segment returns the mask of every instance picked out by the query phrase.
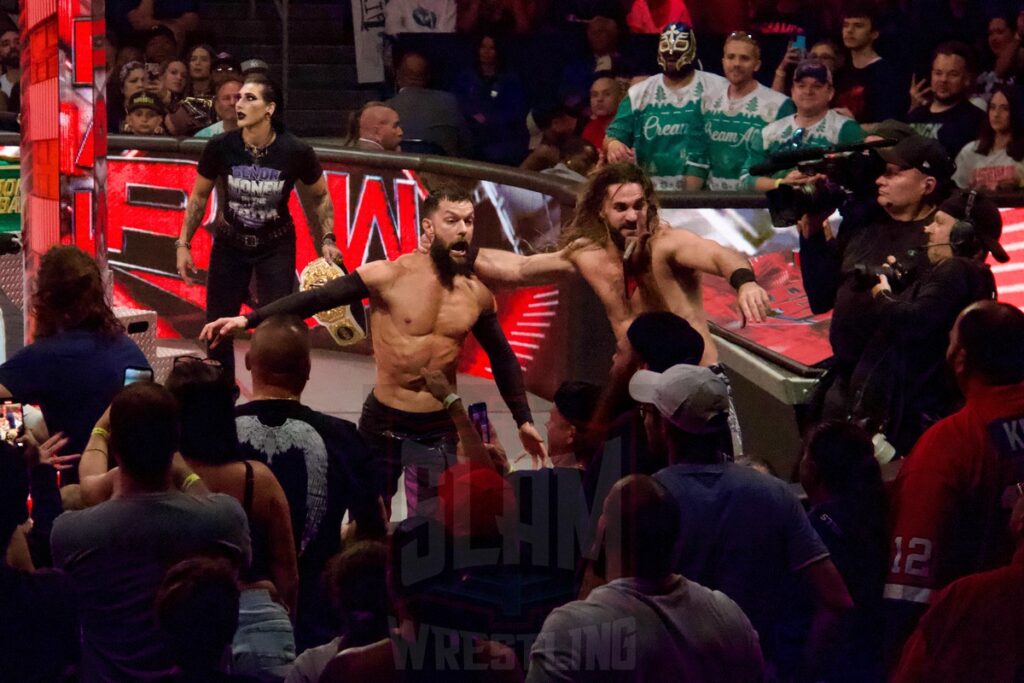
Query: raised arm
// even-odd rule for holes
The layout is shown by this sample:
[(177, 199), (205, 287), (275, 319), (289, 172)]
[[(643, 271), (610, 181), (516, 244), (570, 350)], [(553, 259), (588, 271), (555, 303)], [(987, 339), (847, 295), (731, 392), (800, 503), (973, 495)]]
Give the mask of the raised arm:
[(462, 447), (462, 456), (466, 462), (473, 462), (493, 466), (485, 445), (473, 424), (463, 404), (461, 397), (457, 395), (442, 371), (425, 369), (421, 372), (428, 390), (437, 400), (442, 402), (456, 427), (460, 443)]
[(556, 252), (542, 253), (526, 256), (509, 251), (489, 248), (480, 249), (474, 264), (474, 272), (489, 286), (519, 287), (552, 284), (574, 273), (576, 268), (569, 259), (567, 247)]
[(255, 327), (270, 316), (281, 314), (297, 315), (303, 319), (319, 312), (342, 306), (354, 304), (370, 296), (370, 292), (387, 277), (389, 261), (375, 261), (362, 266), (354, 272), (330, 281), (324, 286), (290, 295), (277, 300), (245, 316), (221, 318), (206, 325), (200, 334), (200, 339), (210, 341), (211, 347), (216, 345), (220, 339), (236, 330)]
[(744, 256), (711, 240), (703, 238), (685, 229), (667, 229), (663, 227), (652, 241), (653, 259), (667, 258), (671, 265), (723, 277), (736, 289), (739, 308), (746, 321), (764, 322), (770, 308), (770, 298), (763, 288), (758, 285), (750, 263)]
[(309, 186), (299, 180), (295, 186), (300, 198), (300, 202), (306, 215), (308, 227), (314, 246), (319, 248), (322, 256), (329, 261), (340, 263), (342, 259), (341, 251), (337, 249), (334, 231), (334, 207), (327, 186), (325, 178), (322, 174), (317, 181)]
[(594, 247), (578, 250), (572, 254), (572, 258), (579, 272), (603, 304), (610, 324), (617, 339), (625, 336), (626, 332), (634, 317), (626, 292), (625, 276), (622, 262), (603, 249)]

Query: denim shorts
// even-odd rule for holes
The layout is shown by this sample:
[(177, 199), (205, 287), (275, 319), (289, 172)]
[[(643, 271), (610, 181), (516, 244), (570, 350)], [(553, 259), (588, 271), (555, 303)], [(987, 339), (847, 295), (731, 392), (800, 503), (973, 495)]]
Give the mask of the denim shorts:
[(240, 592), (239, 623), (232, 645), (232, 673), (248, 675), (263, 681), (280, 681), (289, 673), (296, 657), (296, 649), (292, 624), (285, 608), (271, 599), (269, 591), (265, 589), (248, 589)]

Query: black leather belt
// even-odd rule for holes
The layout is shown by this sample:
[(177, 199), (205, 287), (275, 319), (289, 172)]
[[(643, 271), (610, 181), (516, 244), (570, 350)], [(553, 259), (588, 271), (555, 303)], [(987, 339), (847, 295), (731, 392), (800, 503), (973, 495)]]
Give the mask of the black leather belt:
[(294, 225), (284, 225), (270, 231), (255, 233), (242, 232), (231, 227), (221, 227), (217, 233), (217, 238), (225, 240), (233, 246), (245, 250), (254, 251), (274, 245), (282, 241), (286, 238), (294, 239)]

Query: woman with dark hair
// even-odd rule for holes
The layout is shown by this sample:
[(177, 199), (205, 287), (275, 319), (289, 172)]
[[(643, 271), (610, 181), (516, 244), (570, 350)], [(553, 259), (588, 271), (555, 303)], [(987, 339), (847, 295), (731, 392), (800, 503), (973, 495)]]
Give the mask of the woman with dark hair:
[(989, 50), (989, 59), (990, 69), (979, 74), (976, 79), (976, 89), (981, 98), (988, 103), (996, 86), (1003, 84), (1012, 84), (1014, 80), (1014, 73), (1019, 70), (1020, 39), (1015, 34), (1015, 22), (1008, 16), (997, 14), (989, 19), (987, 27), (987, 46)]
[[(178, 402), (180, 414), (180, 451), (186, 462), (211, 492), (231, 495), (241, 503), (248, 519), (252, 546), (252, 563), (241, 574), (243, 588), (239, 630), (235, 640), (235, 670), (252, 674), (281, 667), (289, 667), (295, 656), (294, 637), (288, 614), (296, 606), (298, 586), (298, 569), (288, 504), (283, 489), (269, 468), (260, 462), (244, 460), (240, 454), (234, 415), (234, 383), (218, 361), (191, 356), (177, 357), (165, 385)], [(250, 639), (253, 629), (261, 635)]]
[(1018, 87), (1014, 85), (998, 84), (993, 87), (987, 114), (977, 139), (965, 145), (956, 158), (956, 172), (953, 177), (954, 182), (963, 189), (998, 191), (1018, 191), (1024, 182), (1024, 100)]
[(464, 71), (457, 79), (453, 89), (470, 130), (476, 159), (518, 167), (528, 151), (529, 138), (525, 123), (527, 111), (525, 91), (519, 77), (504, 68), (499, 42), (493, 35), (483, 34), (475, 43), (475, 68)]
[[(51, 435), (61, 431), (68, 439), (64, 453), (81, 453), (87, 443), (91, 429), (122, 385), (126, 367), (150, 367), (146, 357), (125, 331), (108, 304), (100, 270), (93, 258), (75, 246), (52, 247), (41, 260), (29, 306), (34, 318), (33, 342), (0, 366), (0, 396), (24, 403), (39, 404)], [(63, 472), (63, 483), (77, 482), (77, 470)]]
[[(822, 678), (831, 682), (864, 682), (885, 680), (882, 665), (882, 593), (888, 566), (888, 539), (886, 531), (886, 497), (879, 464), (875, 458), (871, 437), (863, 429), (842, 421), (826, 421), (816, 427), (807, 438), (799, 468), (800, 480), (808, 496), (810, 522), (826, 546), (853, 600), (854, 608), (847, 618), (846, 636), (835, 649), (826, 674)], [(809, 626), (810, 604), (804, 611), (798, 598), (795, 614), (809, 615), (804, 627)]]
[(188, 87), (185, 95), (212, 99), (216, 93), (212, 79), (212, 63), (215, 52), (211, 45), (205, 44), (197, 44), (190, 49), (185, 60), (188, 66)]
[(331, 560), (325, 572), (325, 580), (332, 595), (332, 601), (341, 620), (340, 635), (324, 645), (308, 649), (296, 659), (295, 665), (284, 683), (316, 683), (331, 660), (340, 653), (350, 648), (361, 648), (389, 638), (388, 619), (393, 616), (387, 583), (388, 549), (384, 543), (373, 541), (361, 541), (352, 545)]
[(108, 88), (108, 132), (116, 134), (123, 134), (126, 117), (125, 106), (131, 96), (145, 90), (146, 80), (146, 74), (145, 65), (139, 61), (129, 61), (122, 66), (118, 72), (117, 89)]
[[(255, 277), (258, 305), (263, 306), (295, 291), (296, 235), (288, 204), (293, 186), (302, 198), (313, 243), (327, 260), (340, 262), (341, 255), (335, 244), (333, 207), (321, 166), (312, 147), (284, 130), (279, 89), (263, 75), (250, 75), (242, 87), (236, 108), (238, 129), (212, 139), (204, 149), (198, 165), (198, 175), (188, 202), (179, 240), (175, 242), (178, 274), (190, 286), (194, 265), (190, 243), (202, 220), (210, 194), (219, 186), (218, 216), (209, 227), (214, 236), (208, 267), (206, 311), (208, 320), (237, 315), (249, 292), (249, 282)], [(210, 350), (214, 357), (234, 376), (233, 346), (229, 339)]]

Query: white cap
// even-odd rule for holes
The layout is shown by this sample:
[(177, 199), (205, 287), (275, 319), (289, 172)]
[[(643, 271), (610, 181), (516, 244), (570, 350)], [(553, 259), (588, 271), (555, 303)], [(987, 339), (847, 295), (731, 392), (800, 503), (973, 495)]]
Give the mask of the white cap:
[(715, 418), (728, 413), (729, 407), (728, 387), (724, 379), (706, 367), (682, 364), (668, 368), (663, 374), (647, 370), (638, 370), (629, 383), (630, 396), (638, 402), (655, 405), (661, 415), (681, 430), (691, 433), (704, 433), (716, 431), (721, 427), (710, 422)]

